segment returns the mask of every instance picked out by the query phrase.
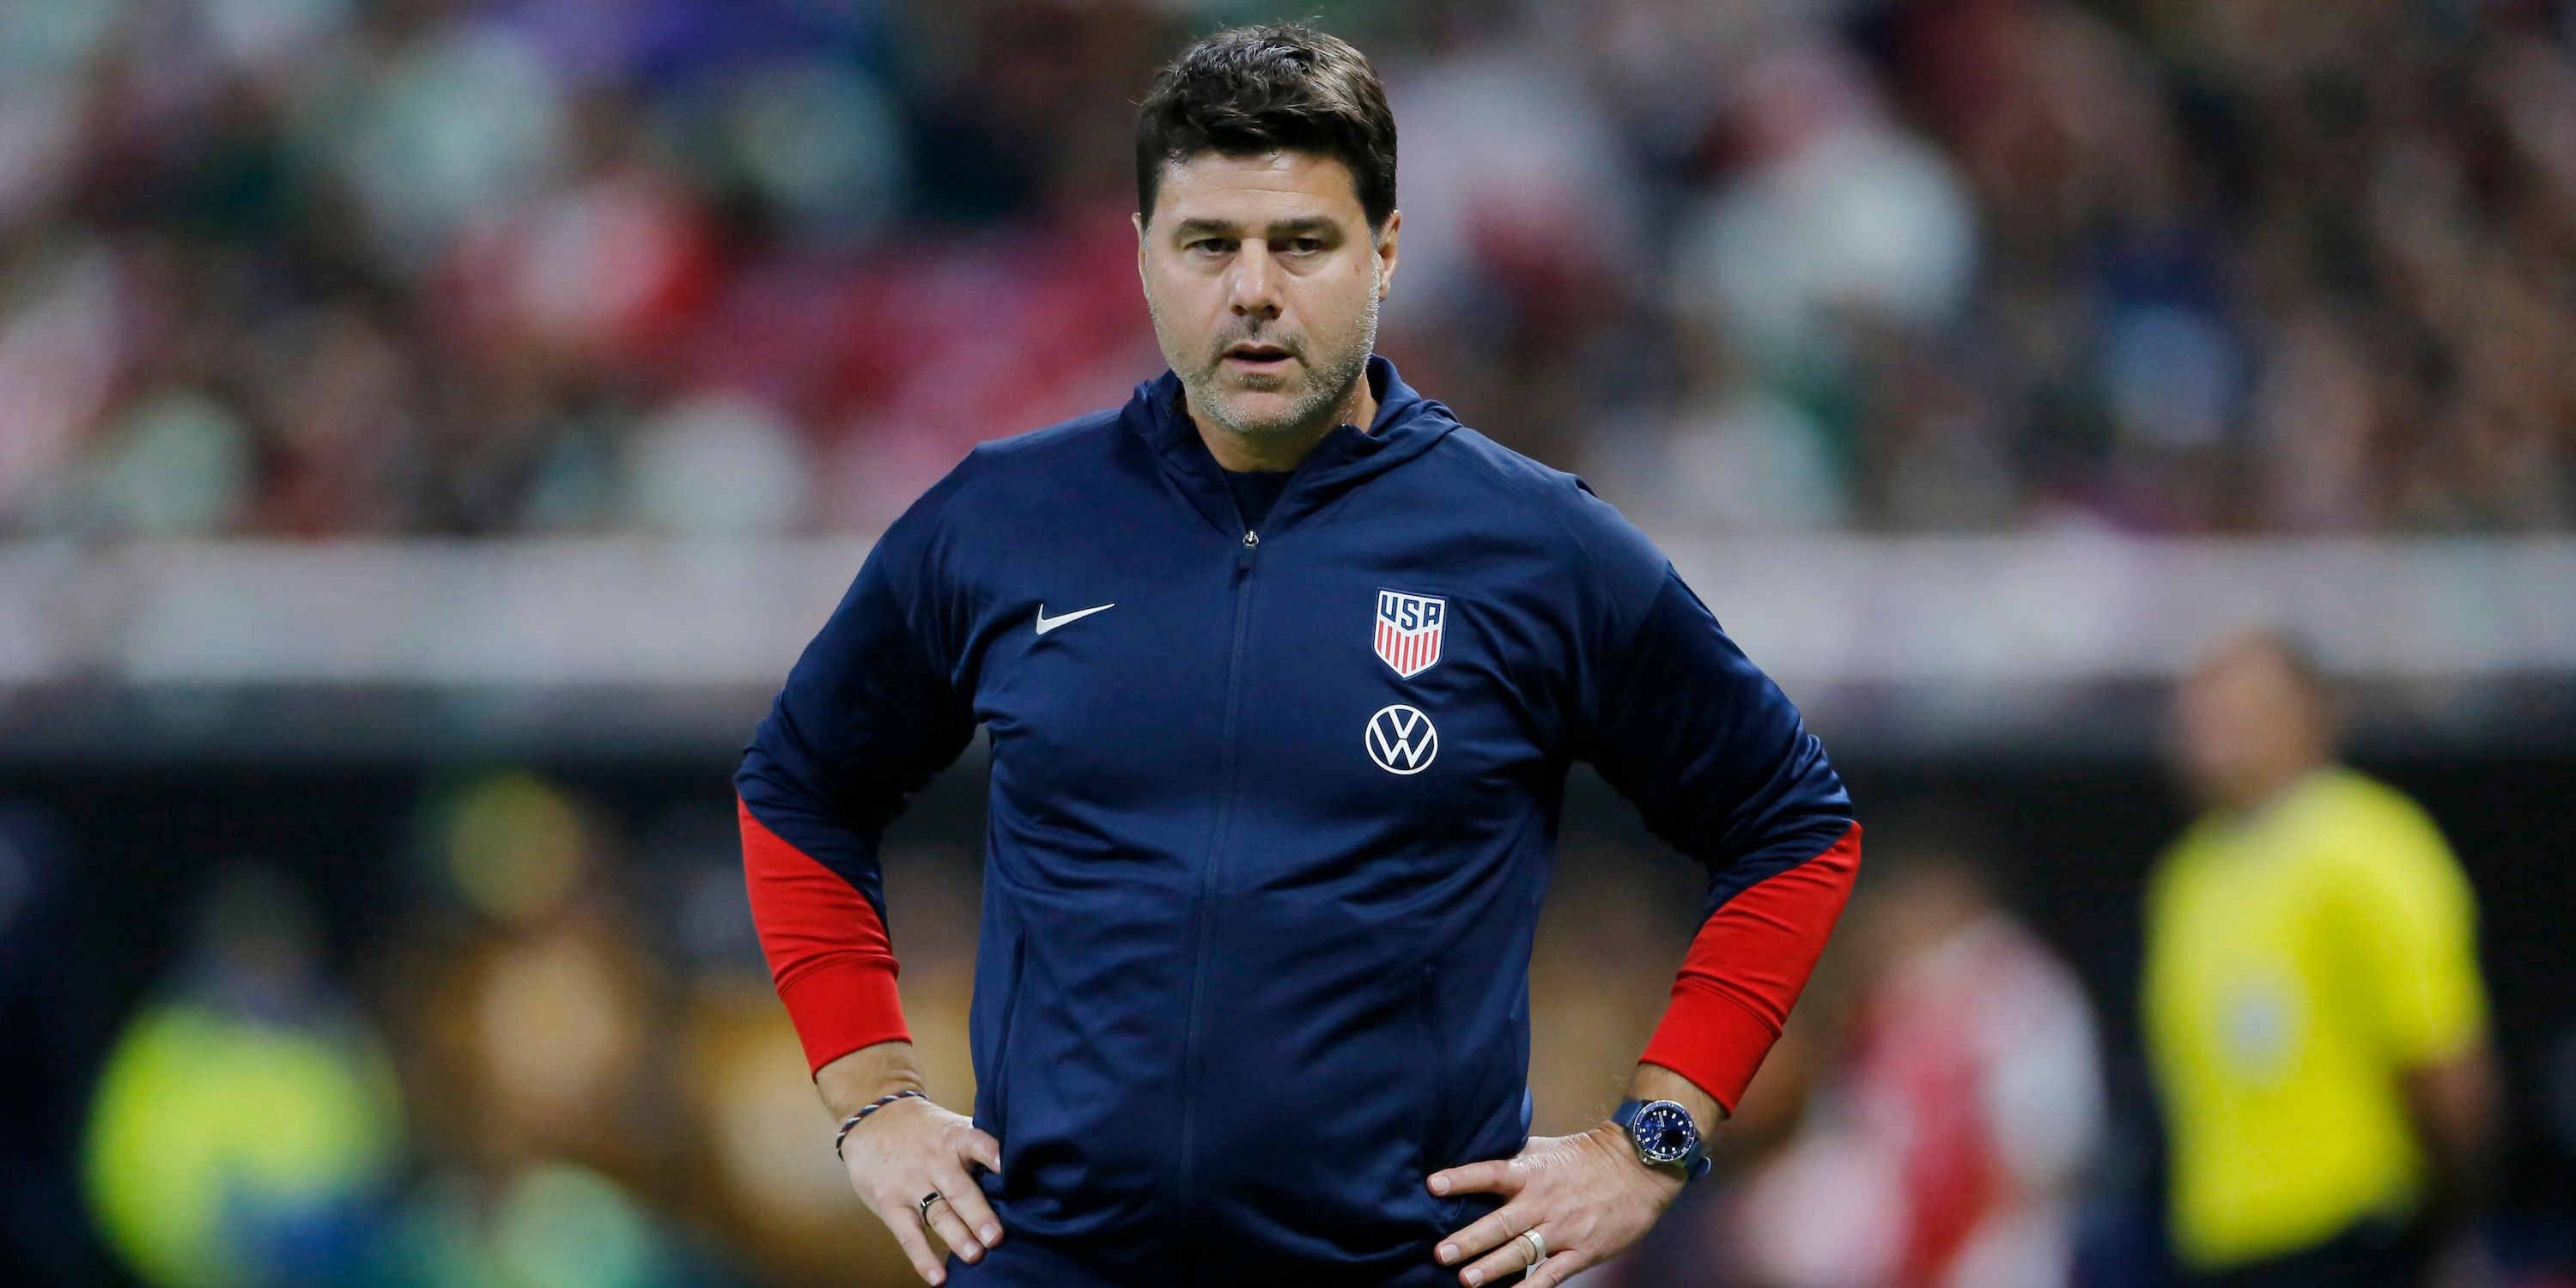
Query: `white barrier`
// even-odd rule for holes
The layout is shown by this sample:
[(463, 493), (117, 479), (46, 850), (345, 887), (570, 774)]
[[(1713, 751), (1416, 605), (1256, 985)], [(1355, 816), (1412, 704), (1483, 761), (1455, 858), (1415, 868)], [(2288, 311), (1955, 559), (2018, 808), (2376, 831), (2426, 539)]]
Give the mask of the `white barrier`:
[[(836, 601), (867, 548), (863, 539), (719, 544), (613, 539), (590, 541), (145, 543), (121, 546), (0, 545), (0, 690), (77, 681), (118, 686), (297, 686), (728, 688), (772, 686)], [(2334, 672), (2358, 679), (2429, 680), (2576, 674), (2576, 541), (2152, 541), (2076, 535), (1998, 539), (1774, 540), (1671, 536), (1664, 542), (1685, 576), (1752, 656), (1796, 692), (1848, 684), (1977, 685), (2149, 680), (2172, 675), (2213, 634), (2254, 622), (2290, 627), (2311, 642)]]

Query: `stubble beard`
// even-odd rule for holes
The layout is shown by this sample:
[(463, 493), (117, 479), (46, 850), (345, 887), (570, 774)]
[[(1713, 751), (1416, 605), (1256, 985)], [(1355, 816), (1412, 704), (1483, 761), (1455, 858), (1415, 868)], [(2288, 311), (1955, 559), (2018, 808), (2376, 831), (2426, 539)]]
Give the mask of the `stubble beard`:
[[(1232, 405), (1232, 391), (1220, 385), (1224, 349), (1244, 337), (1225, 339), (1207, 359), (1178, 372), (1192, 411), (1225, 432), (1246, 440), (1266, 441), (1326, 431), (1365, 374), (1378, 330), (1382, 273), (1373, 269), (1373, 281), (1351, 346), (1326, 355), (1321, 365), (1311, 365), (1317, 355), (1310, 346), (1299, 355), (1307, 362), (1308, 383), (1276, 416), (1252, 417), (1243, 415)], [(1173, 350), (1165, 320), (1149, 291), (1146, 304), (1168, 359)]]

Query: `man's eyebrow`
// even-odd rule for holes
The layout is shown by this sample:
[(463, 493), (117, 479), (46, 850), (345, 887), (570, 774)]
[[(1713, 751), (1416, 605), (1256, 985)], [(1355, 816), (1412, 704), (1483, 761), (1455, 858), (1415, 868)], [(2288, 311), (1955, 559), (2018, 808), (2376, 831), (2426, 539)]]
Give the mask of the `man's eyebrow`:
[(1324, 216), (1308, 216), (1274, 222), (1267, 227), (1268, 235), (1273, 239), (1312, 233), (1338, 232), (1340, 227), (1336, 221)]
[[(1340, 232), (1338, 222), (1326, 216), (1305, 216), (1270, 222), (1265, 229), (1266, 238), (1276, 239), (1313, 233)], [(1202, 216), (1180, 220), (1173, 227), (1173, 236), (1180, 237), (1196, 235), (1240, 236), (1241, 226), (1231, 221)]]

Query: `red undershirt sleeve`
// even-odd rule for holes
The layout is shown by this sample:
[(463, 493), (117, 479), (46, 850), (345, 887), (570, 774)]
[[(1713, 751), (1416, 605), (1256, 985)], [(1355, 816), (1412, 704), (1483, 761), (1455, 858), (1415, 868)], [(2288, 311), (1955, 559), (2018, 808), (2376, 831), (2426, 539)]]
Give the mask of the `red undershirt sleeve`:
[(1848, 897), (1859, 866), (1861, 829), (1856, 822), (1828, 850), (1737, 893), (1708, 918), (1692, 941), (1663, 1018), (1639, 1059), (1672, 1069), (1715, 1098), (1732, 1114), (1749, 1082), (1781, 1032)]
[(879, 1042), (909, 1039), (896, 985), (898, 967), (883, 923), (875, 908), (844, 879), (775, 835), (737, 798), (749, 898), (761, 943), (778, 993), (793, 1022), (812, 1072), (848, 1053)]

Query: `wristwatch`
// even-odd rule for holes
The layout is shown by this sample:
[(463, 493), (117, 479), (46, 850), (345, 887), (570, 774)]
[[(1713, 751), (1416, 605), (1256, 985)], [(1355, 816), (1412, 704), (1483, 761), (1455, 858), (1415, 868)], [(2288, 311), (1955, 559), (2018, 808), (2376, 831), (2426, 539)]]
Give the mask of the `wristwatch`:
[(1618, 1106), (1611, 1120), (1629, 1134), (1642, 1162), (1649, 1166), (1680, 1165), (1687, 1181), (1698, 1181), (1710, 1171), (1714, 1161), (1707, 1155), (1700, 1131), (1687, 1108), (1674, 1101), (1628, 1099)]

